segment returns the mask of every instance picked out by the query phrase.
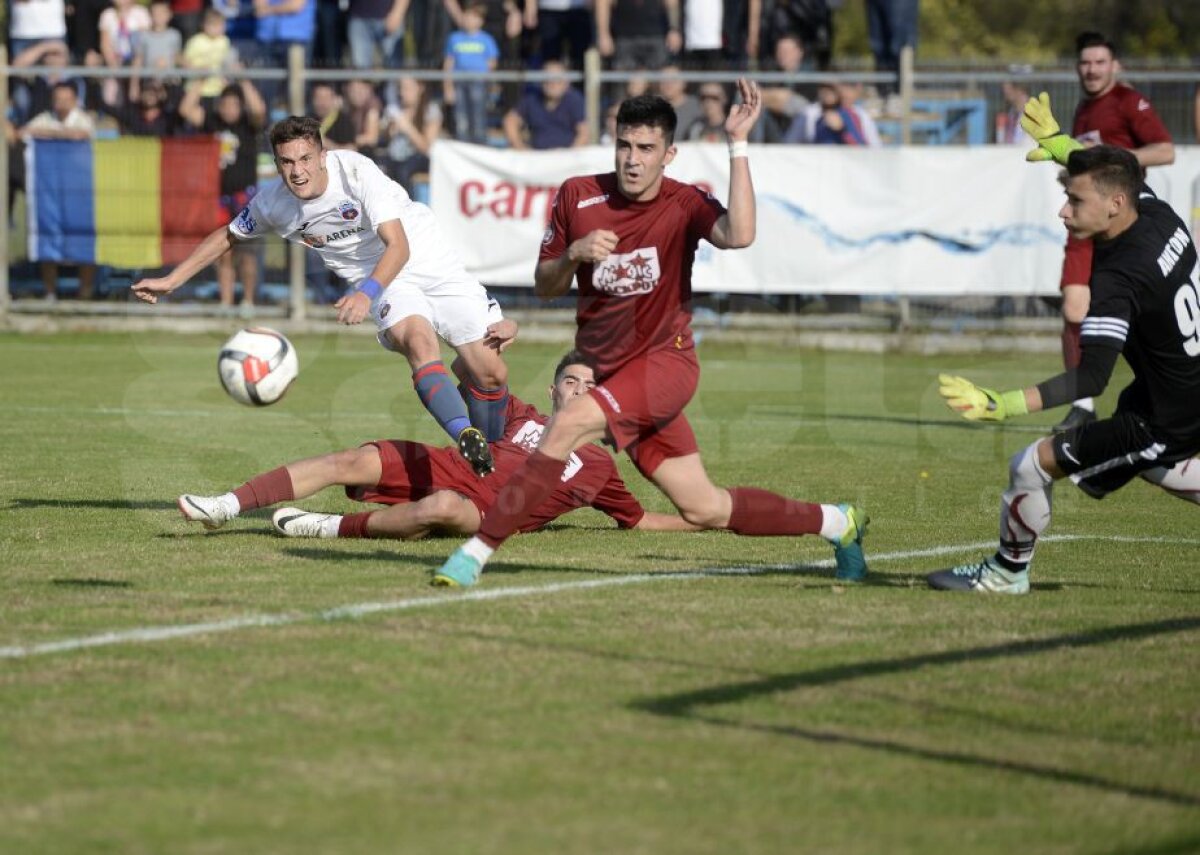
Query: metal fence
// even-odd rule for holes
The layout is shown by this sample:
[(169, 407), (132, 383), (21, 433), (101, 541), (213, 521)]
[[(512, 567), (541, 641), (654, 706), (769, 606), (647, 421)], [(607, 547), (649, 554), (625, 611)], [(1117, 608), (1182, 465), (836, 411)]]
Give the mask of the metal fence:
[[(1061, 117), (1078, 98), (1078, 84), (1074, 71), (1066, 68), (917, 69), (908, 50), (897, 74), (856, 71), (790, 74), (762, 71), (683, 71), (670, 73), (691, 85), (712, 81), (729, 84), (744, 74), (766, 85), (814, 86), (822, 81), (850, 81), (863, 84), (888, 142), (899, 144), (981, 144), (993, 141), (996, 117), (1006, 110), (1000, 84), (1016, 81), (1032, 92), (1049, 91)], [(763, 294), (757, 298), (698, 295), (698, 304), (719, 314), (742, 311), (765, 311), (801, 314), (850, 311), (887, 316), (899, 324), (946, 316), (982, 318), (1044, 315), (1051, 311), (1041, 301), (1004, 299), (872, 302)], [(533, 70), (499, 70), (485, 74), (447, 73), (434, 69), (330, 69), (305, 67), (302, 48), (292, 50), (287, 68), (246, 68), (236, 74), (282, 93), (272, 117), (305, 113), (308, 88), (314, 83), (365, 80), (379, 85), (406, 76), (433, 83), (482, 79), (516, 89), (545, 80), (551, 75)], [(260, 312), (303, 320), (327, 295), (312, 284), (312, 263), (303, 247), (270, 240), (263, 256), (266, 305)], [(1133, 69), (1122, 78), (1147, 95), (1179, 143), (1196, 141), (1200, 72), (1192, 67), (1165, 70)], [(18, 299), (39, 293), (36, 278), (22, 251), (24, 228), (19, 204), (6, 241), (0, 241), (0, 317), (11, 311), (39, 311), (37, 301)], [(603, 70), (598, 54), (592, 50), (583, 70), (564, 72), (584, 93), (592, 141), (600, 138), (605, 101), (636, 77), (652, 84), (664, 78), (664, 71), (616, 72)], [(84, 67), (10, 67), (0, 46), (0, 111), (8, 116), (10, 82), (40, 78), (129, 79), (139, 70)], [(99, 286), (112, 299), (105, 305), (76, 304), (73, 310), (111, 312), (128, 296), (128, 284), (146, 271), (108, 270)], [(203, 312), (212, 284), (202, 278), (191, 292), (199, 303), (195, 310)], [(207, 70), (174, 69), (169, 76), (184, 81), (211, 75)], [(529, 295), (517, 290), (509, 295), (516, 303), (526, 302)], [(7, 150), (0, 146), (0, 165), (8, 172)], [(7, 182), (3, 189), (5, 208), (13, 210)], [(888, 98), (869, 96), (875, 89), (892, 93)]]

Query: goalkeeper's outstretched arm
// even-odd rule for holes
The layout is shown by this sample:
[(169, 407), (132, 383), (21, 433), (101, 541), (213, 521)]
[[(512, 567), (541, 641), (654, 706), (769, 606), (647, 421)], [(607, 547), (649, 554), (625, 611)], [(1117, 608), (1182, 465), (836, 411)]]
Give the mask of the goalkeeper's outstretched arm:
[(978, 386), (964, 378), (945, 374), (939, 375), (939, 391), (948, 406), (966, 419), (973, 421), (998, 421), (1063, 405), (1084, 396), (1097, 396), (1103, 392), (1111, 376), (1118, 353), (1116, 349), (1099, 346), (1084, 347), (1080, 365), (1032, 387), (1004, 392), (999, 392)]
[(1080, 365), (1041, 383), (1031, 390), (1038, 396), (1039, 409), (1050, 409), (1086, 397), (1096, 397), (1103, 393), (1113, 372), (1119, 351), (1114, 348), (1099, 346), (1084, 346), (1082, 350)]

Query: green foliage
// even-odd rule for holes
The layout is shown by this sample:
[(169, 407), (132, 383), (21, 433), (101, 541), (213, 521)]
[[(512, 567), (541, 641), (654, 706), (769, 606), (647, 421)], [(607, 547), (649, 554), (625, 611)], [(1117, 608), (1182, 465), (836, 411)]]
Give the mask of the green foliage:
[[(992, 60), (1001, 63), (1048, 63), (1073, 60), (1074, 37), (1083, 30), (1097, 30), (1114, 37), (1125, 59), (1132, 62), (1155, 59), (1184, 60), (1200, 57), (1200, 3), (1189, 0), (1005, 0), (921, 0), (917, 61)], [(835, 56), (843, 60), (870, 57), (863, 0), (848, 0), (835, 14), (836, 45)]]

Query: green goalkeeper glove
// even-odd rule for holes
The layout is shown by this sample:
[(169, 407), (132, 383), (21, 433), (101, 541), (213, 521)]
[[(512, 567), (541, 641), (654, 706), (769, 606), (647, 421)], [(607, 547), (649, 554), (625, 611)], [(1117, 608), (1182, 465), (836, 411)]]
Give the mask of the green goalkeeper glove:
[(1010, 417), (1024, 415), (1029, 411), (1023, 390), (1015, 390), (1002, 393), (979, 387), (964, 378), (941, 373), (939, 377), (939, 392), (946, 401), (947, 405), (968, 420), (975, 421), (1002, 421)]
[(1026, 104), (1020, 125), (1039, 145), (1026, 154), (1026, 160), (1031, 162), (1054, 161), (1065, 166), (1071, 152), (1084, 148), (1082, 144), (1062, 132), (1051, 111), (1048, 93), (1042, 92), (1037, 98), (1031, 97)]

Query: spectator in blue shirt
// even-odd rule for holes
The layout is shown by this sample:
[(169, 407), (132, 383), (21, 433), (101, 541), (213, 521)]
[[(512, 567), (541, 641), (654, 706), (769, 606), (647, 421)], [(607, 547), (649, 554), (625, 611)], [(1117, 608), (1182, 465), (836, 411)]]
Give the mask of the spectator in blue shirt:
[[(287, 68), (289, 48), (293, 45), (300, 45), (304, 50), (304, 62), (306, 66), (311, 65), (313, 39), (315, 30), (316, 0), (254, 0), (253, 5), (255, 16), (255, 34), (260, 60), (268, 67)], [(269, 109), (281, 95), (283, 88), (279, 80), (264, 80), (259, 89)]]
[[(516, 149), (550, 149), (582, 146), (588, 142), (584, 97), (571, 86), (564, 76), (553, 76), (543, 82), (541, 92), (526, 92), (515, 108), (509, 111), (504, 118), (504, 131), (510, 145)], [(544, 63), (543, 70), (551, 74), (562, 75), (566, 68), (561, 61), (551, 60)], [(527, 130), (528, 140), (524, 137)]]
[[(462, 29), (451, 32), (446, 43), (443, 67), (446, 72), (489, 72), (496, 68), (500, 53), (497, 43), (491, 35), (482, 29), (486, 19), (487, 3), (474, 2), (462, 11)], [(444, 84), (444, 100), (449, 105), (453, 105), (455, 118), (455, 136), (460, 140), (481, 144), (486, 143), (488, 124), (488, 82), (484, 79), (452, 81), (448, 77)]]

